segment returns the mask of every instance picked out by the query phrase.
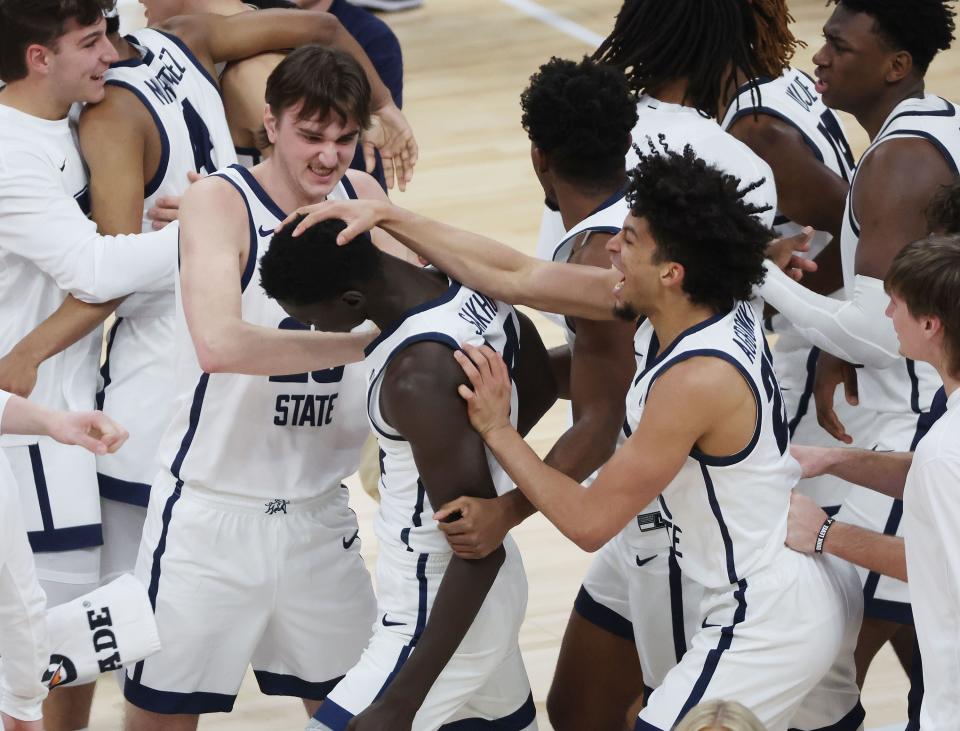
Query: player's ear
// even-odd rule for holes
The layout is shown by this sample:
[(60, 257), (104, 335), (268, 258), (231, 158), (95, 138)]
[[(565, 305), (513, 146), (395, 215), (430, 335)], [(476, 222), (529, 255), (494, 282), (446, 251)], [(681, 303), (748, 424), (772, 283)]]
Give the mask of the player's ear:
[(908, 76), (914, 68), (911, 54), (906, 51), (899, 51), (891, 56), (889, 61), (885, 79), (886, 83), (896, 83), (902, 80)]
[(535, 144), (531, 143), (531, 160), (535, 170), (539, 173), (546, 173), (549, 169), (548, 158)]
[(276, 128), (278, 123), (278, 119), (274, 114), (269, 104), (265, 104), (264, 109), (264, 131), (270, 144), (273, 145), (276, 141)]
[(53, 52), (49, 48), (39, 43), (35, 43), (28, 46), (25, 52), (26, 67), (30, 70), (45, 74), (49, 73), (49, 55)]

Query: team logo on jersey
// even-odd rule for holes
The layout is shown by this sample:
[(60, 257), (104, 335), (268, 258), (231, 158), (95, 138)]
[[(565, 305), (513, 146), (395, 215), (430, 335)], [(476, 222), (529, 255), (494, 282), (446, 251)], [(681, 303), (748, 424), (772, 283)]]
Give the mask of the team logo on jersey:
[(290, 501), (285, 499), (275, 499), (265, 503), (265, 514), (270, 515), (281, 513), (287, 514), (287, 506)]
[(58, 654), (51, 654), (49, 663), (42, 676), (42, 682), (48, 689), (52, 689), (57, 686), (67, 684), (77, 679), (77, 672), (74, 664), (68, 657)]

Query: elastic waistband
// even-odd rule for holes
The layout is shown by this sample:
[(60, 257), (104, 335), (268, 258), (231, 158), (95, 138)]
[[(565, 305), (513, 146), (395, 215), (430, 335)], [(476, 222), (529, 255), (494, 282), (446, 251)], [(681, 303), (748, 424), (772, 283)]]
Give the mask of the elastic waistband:
[(214, 508), (231, 512), (278, 516), (299, 512), (308, 512), (320, 509), (340, 498), (340, 490), (345, 494), (347, 488), (343, 485), (325, 491), (314, 497), (303, 499), (272, 498), (264, 496), (247, 496), (211, 490), (207, 488), (184, 484), (180, 488), (182, 497), (188, 500), (205, 504)]

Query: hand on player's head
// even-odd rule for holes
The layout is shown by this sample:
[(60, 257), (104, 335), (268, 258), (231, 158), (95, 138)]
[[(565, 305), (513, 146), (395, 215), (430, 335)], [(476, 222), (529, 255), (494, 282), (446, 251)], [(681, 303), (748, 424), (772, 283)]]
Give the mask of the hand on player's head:
[(380, 221), (377, 211), (376, 201), (364, 199), (360, 200), (340, 201), (330, 200), (298, 208), (289, 214), (274, 231), (279, 231), (292, 223), (299, 217), (304, 216), (291, 234), (296, 238), (313, 225), (328, 219), (341, 219), (348, 225), (337, 237), (337, 244), (342, 246), (361, 234), (372, 230)]
[(87, 412), (58, 412), (50, 428), (50, 436), (62, 444), (77, 445), (83, 447), (95, 454), (102, 455), (115, 452), (125, 442), (129, 435), (127, 431), (108, 416), (99, 411), (89, 411)]

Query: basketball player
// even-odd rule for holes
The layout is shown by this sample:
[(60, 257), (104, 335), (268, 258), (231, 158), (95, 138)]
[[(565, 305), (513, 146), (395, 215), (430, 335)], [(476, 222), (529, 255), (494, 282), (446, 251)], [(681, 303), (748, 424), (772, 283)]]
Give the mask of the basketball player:
[[(770, 231), (753, 219), (754, 207), (744, 203), (731, 178), (708, 166), (687, 148), (682, 155), (667, 153), (644, 157), (631, 177), (630, 212), (620, 233), (608, 243), (615, 267), (624, 275), (616, 289), (616, 313), (633, 321), (643, 312), (651, 321), (657, 343), (654, 359), (644, 364), (631, 388), (630, 436), (602, 470), (589, 491), (542, 463), (516, 434), (503, 426), (502, 363), (489, 352), (469, 345), (457, 357), (475, 389), (461, 388), (475, 427), (524, 492), (561, 531), (586, 550), (595, 550), (616, 534), (643, 504), (658, 496), (680, 569), (705, 589), (700, 609), (703, 621), (684, 656), (653, 693), (635, 725), (639, 729), (671, 729), (699, 701), (715, 697), (738, 697), (756, 712), (768, 729), (786, 729), (803, 701), (829, 669), (857, 612), (847, 603), (841, 576), (830, 567), (784, 548), (789, 492), (799, 473), (787, 451), (789, 435), (761, 324), (747, 298), (763, 275), (763, 257)], [(791, 610), (802, 597), (822, 607), (823, 615), (801, 617)], [(762, 684), (749, 669), (763, 665)], [(776, 670), (763, 658), (783, 657)]]
[[(763, 485), (780, 484), (775, 496), (768, 494), (757, 503), (742, 493), (749, 506), (736, 520), (763, 529), (763, 535), (755, 535), (769, 550), (769, 560), (777, 565), (774, 574), (805, 585), (807, 571), (826, 572), (815, 592), (824, 592), (822, 599), (828, 608), (824, 617), (805, 617), (797, 622), (825, 622), (817, 627), (809, 627), (796, 636), (787, 627), (793, 625), (784, 610), (756, 605), (746, 621), (786, 622), (783, 630), (772, 629), (770, 634), (760, 632), (778, 647), (769, 649), (777, 658), (775, 664), (785, 672), (782, 682), (771, 677), (757, 687), (755, 673), (732, 669), (730, 679), (707, 681), (706, 676), (699, 690), (739, 697), (762, 713), (762, 718), (772, 729), (785, 728), (789, 720), (793, 728), (810, 729), (834, 726), (856, 728), (863, 719), (863, 711), (857, 702), (857, 689), (851, 677), (844, 694), (834, 687), (818, 688), (816, 698), (811, 697), (804, 705), (802, 720), (790, 720), (807, 690), (813, 687), (834, 661), (841, 647), (852, 647), (859, 621), (859, 587), (856, 576), (844, 571), (844, 566), (797, 563), (798, 556), (777, 543), (785, 538), (789, 490), (796, 478), (795, 465), (780, 453), (771, 422), (774, 411), (770, 402), (777, 394), (772, 373), (766, 378), (767, 386), (760, 385), (760, 406), (764, 408), (762, 448), (770, 452), (769, 458), (785, 472), (780, 483), (769, 474)], [(499, 296), (542, 309), (595, 319), (609, 318), (613, 303), (612, 292), (620, 277), (597, 267), (537, 261), (501, 244), (421, 217), (388, 204), (373, 202), (328, 202), (297, 211), (309, 215), (293, 230), (296, 235), (317, 220), (330, 217), (344, 218), (349, 224), (337, 239), (343, 244), (361, 231), (376, 225), (384, 227), (412, 249), (477, 284), (481, 282), (497, 290)], [(766, 229), (749, 216), (754, 207), (740, 203), (739, 182), (694, 159), (691, 150), (681, 156), (675, 153), (654, 154), (644, 159), (638, 180), (648, 182), (637, 200), (651, 200), (648, 216), (661, 216), (668, 222), (683, 222), (683, 235), (672, 233), (670, 241), (685, 241), (687, 236), (709, 236), (723, 225), (731, 238), (699, 245), (710, 250), (710, 269), (702, 263), (692, 276), (706, 288), (729, 286), (738, 281), (748, 295), (751, 287), (743, 281), (746, 276), (762, 276), (753, 270), (763, 265), (752, 260), (747, 241), (769, 238)], [(726, 627), (725, 635), (741, 637), (729, 627), (736, 625), (733, 609), (715, 599), (720, 581), (726, 592), (735, 591), (724, 568), (725, 547), (719, 545), (703, 549), (719, 563), (717, 576), (711, 577), (696, 568), (690, 578), (704, 586), (707, 592), (705, 603), (699, 605), (698, 632), (690, 641), (691, 648), (678, 665), (668, 672), (664, 681), (650, 698), (650, 704), (641, 717), (655, 728), (671, 728), (688, 698), (694, 706), (698, 699), (691, 689), (703, 665), (702, 652), (718, 649), (710, 633), (720, 634), (720, 627)], [(740, 304), (728, 313), (722, 312), (713, 319), (718, 322), (732, 321), (739, 310), (751, 325), (744, 328), (754, 343), (756, 363), (750, 365), (751, 379), (759, 378), (762, 361), (770, 358), (763, 353), (761, 328), (748, 304)], [(628, 397), (628, 427), (636, 444), (641, 407), (646, 397), (641, 381), (651, 370), (641, 372)], [(604, 526), (612, 532), (583, 543), (594, 550), (623, 527), (609, 520), (617, 504), (625, 512), (616, 519), (628, 520), (634, 505), (625, 501), (606, 504), (603, 510), (608, 519)], [(463, 498), (439, 509), (436, 517), (441, 520), (451, 515), (470, 499)], [(756, 408), (745, 381), (740, 386), (750, 405), (749, 432), (753, 432)], [(674, 282), (672, 299), (679, 306), (686, 302), (676, 279), (663, 274), (663, 278)], [(650, 470), (663, 469), (661, 459), (673, 449), (684, 450), (682, 442), (663, 449), (656, 447), (658, 467)], [(737, 389), (725, 382), (710, 393), (729, 395), (737, 393)], [(761, 503), (767, 499), (771, 516), (754, 520)], [(631, 476), (624, 484), (636, 485), (636, 474), (648, 474), (648, 469), (631, 469)], [(757, 649), (739, 645), (733, 655), (747, 657)], [(732, 547), (734, 555), (749, 554), (752, 549)], [(716, 267), (730, 267), (731, 272), (719, 277)], [(668, 401), (667, 412), (679, 415), (674, 403)], [(671, 541), (683, 540), (679, 531), (672, 530)], [(662, 358), (651, 362), (655, 368), (671, 360)], [(797, 656), (808, 651), (818, 654), (816, 659)], [(522, 482), (530, 475), (525, 471), (514, 474)], [(696, 541), (701, 532), (690, 530), (690, 541)], [(647, 283), (648, 297), (655, 288), (655, 280)], [(736, 370), (731, 367), (729, 375), (735, 381), (739, 378)], [(683, 545), (675, 544), (679, 550), (676, 560), (682, 560)], [(586, 529), (596, 524), (586, 520), (579, 529)], [(527, 494), (538, 507), (539, 495)], [(676, 522), (676, 510), (664, 518)], [(726, 687), (727, 682), (742, 683), (743, 687)], [(716, 524), (716, 519), (709, 515), (705, 525)], [(699, 629), (704, 621), (718, 626)], [(801, 651), (792, 649), (793, 643), (805, 645)], [(546, 515), (553, 520), (552, 507), (547, 507)], [(610, 246), (624, 237), (622, 233), (612, 240)], [(628, 225), (637, 219), (632, 215), (625, 221)], [(574, 481), (562, 484), (565, 492), (567, 484), (579, 487)], [(648, 264), (645, 270), (649, 279), (652, 266)], [(747, 628), (746, 637), (758, 638)], [(682, 265), (672, 264), (677, 275)], [(652, 485), (650, 490), (659, 492), (660, 485)], [(798, 664), (795, 668), (787, 658), (794, 658)], [(676, 195), (676, 190), (685, 190), (684, 196)], [(744, 443), (750, 441), (751, 434), (745, 434)], [(847, 658), (839, 658), (839, 663), (848, 664)], [(689, 268), (698, 263), (691, 257)], [(658, 344), (657, 352), (666, 353)], [(786, 598), (777, 588), (777, 596)], [(782, 431), (785, 448), (787, 436)], [(672, 422), (671, 429), (681, 428)], [(730, 611), (719, 611), (721, 605)], [(669, 268), (665, 262), (660, 269)]]
[[(87, 219), (90, 195), (83, 163), (67, 117), (72, 104), (103, 100), (106, 69), (118, 57), (106, 37), (103, 11), (108, 4), (91, 0), (5, 0), (0, 3), (0, 76), (8, 83), (0, 93), (0, 307), (0, 352), (5, 353), (61, 305), (68, 292), (90, 302), (103, 302), (137, 291), (151, 291), (174, 275), (176, 232), (161, 232), (144, 238), (98, 236), (95, 224)], [(24, 521), (36, 556), (37, 574), (53, 607), (94, 589), (99, 581), (99, 554), (102, 537), (94, 455), (46, 438), (7, 436), (0, 440), (20, 489)], [(28, 378), (33, 401), (52, 409), (86, 410), (92, 409), (101, 339), (98, 331), (82, 339), (31, 373), (5, 358), (0, 371), (0, 385), (14, 392), (7, 384)], [(49, 731), (80, 729), (87, 725), (91, 687), (62, 688), (45, 703), (45, 723)]]
[(955, 648), (958, 586), (960, 574), (952, 552), (943, 549), (953, 540), (959, 504), (954, 493), (960, 471), (960, 456), (957, 452), (957, 387), (960, 383), (960, 330), (956, 304), (960, 298), (960, 240), (955, 236), (932, 236), (907, 245), (894, 257), (885, 283), (891, 299), (886, 312), (893, 322), (903, 354), (934, 365), (945, 386), (945, 413), (918, 442), (915, 452), (886, 453), (838, 448), (801, 448), (796, 454), (807, 474), (836, 474), (904, 502), (904, 540), (829, 519), (814, 506), (796, 496), (791, 507), (788, 543), (799, 550), (828, 552), (885, 574), (906, 580), (909, 572), (910, 595), (923, 665), (924, 692), (919, 728), (939, 731), (955, 727), (958, 709), (954, 678), (958, 676)]
[[(839, 117), (824, 105), (815, 89), (815, 82), (803, 72), (788, 66), (798, 43), (788, 28), (792, 19), (783, 0), (755, 0), (747, 4), (752, 10), (746, 17), (755, 41), (751, 46), (756, 84), (750, 86), (743, 71), (737, 73), (736, 88), (723, 113), (722, 126), (770, 164), (776, 183), (779, 205), (774, 227), (780, 237), (793, 235), (809, 224), (815, 231), (809, 254), (818, 264), (817, 272), (804, 277), (805, 285), (820, 294), (839, 296), (842, 285), (839, 244), (845, 201), (855, 163)], [(820, 351), (806, 342), (784, 318), (776, 314), (767, 324), (777, 337), (773, 346), (775, 370), (785, 398), (792, 442), (828, 446), (835, 441), (814, 419), (812, 399), (815, 368)], [(800, 481), (798, 489), (834, 515), (851, 486), (830, 476)], [(873, 417), (867, 409), (850, 407), (841, 396), (834, 407), (852, 434), (863, 434)]]
[[(340, 482), (355, 470), (367, 429), (363, 413), (363, 376), (358, 367), (337, 365), (359, 360), (370, 335), (312, 333), (262, 294), (252, 281), (258, 260), (285, 211), (324, 197), (385, 196), (378, 184), (364, 172), (346, 171), (370, 111), (370, 88), (360, 65), (341, 52), (308, 45), (288, 55), (268, 81), (265, 126), (275, 153), (250, 171), (233, 165), (191, 186), (181, 203), (175, 415), (160, 444), (159, 457), (164, 468), (154, 479), (136, 572), (149, 590), (163, 644), (161, 653), (129, 669), (125, 689), (128, 729), (193, 729), (200, 713), (230, 711), (247, 666), (252, 663), (263, 693), (303, 697), (311, 713), (362, 653), (375, 617), (374, 599), (357, 540), (357, 525)], [(197, 585), (198, 572), (214, 578)]]
[(364, 654), (319, 709), (310, 727), (335, 731), (383, 728), (429, 730), (450, 724), (535, 729), (535, 711), (517, 640), (526, 605), (526, 581), (519, 553), (511, 537), (485, 557), (465, 560), (453, 555), (433, 516), (434, 508), (462, 495), (491, 498), (513, 488), (502, 468), (487, 455), (455, 391), (465, 380), (450, 356), (460, 341), (492, 344), (510, 360), (515, 380), (513, 419), (526, 432), (553, 402), (543, 381), (550, 364), (534, 325), (508, 306), (449, 280), (445, 275), (379, 253), (368, 239), (343, 249), (334, 242), (344, 224), (329, 222), (311, 228), (305, 237), (291, 238), (289, 228), (276, 236), (261, 261), (261, 285), (293, 318), (325, 331), (348, 332), (370, 318), (382, 333), (367, 349), (368, 417), (380, 444), (381, 503), (375, 525), (380, 547), (377, 567), (380, 621)]
[[(873, 141), (860, 160), (847, 200), (841, 246), (846, 299), (825, 298), (779, 276), (774, 266), (760, 293), (814, 345), (850, 363), (863, 365), (855, 372), (861, 406), (876, 414), (865, 445), (878, 450), (906, 451), (915, 447), (922, 433), (933, 396), (940, 384), (933, 368), (900, 355), (893, 328), (882, 314), (888, 302), (882, 284), (892, 258), (905, 244), (926, 235), (925, 209), (938, 188), (955, 180), (960, 159), (960, 129), (952, 121), (957, 111), (952, 103), (924, 92), (924, 73), (937, 52), (950, 46), (954, 27), (952, 7), (942, 0), (893, 0), (881, 4), (850, 0), (841, 0), (824, 28), (825, 46), (815, 55), (817, 90), (827, 106), (853, 113)], [(865, 620), (857, 654), (858, 673), (864, 674), (873, 656), (887, 639), (903, 631), (909, 636), (912, 620), (906, 583), (863, 570)], [(902, 502), (859, 488), (850, 492), (840, 514), (841, 520), (890, 535), (901, 535)], [(840, 439), (843, 428), (830, 426), (829, 418), (824, 426)], [(833, 365), (837, 361), (826, 359), (817, 370)], [(828, 381), (834, 388), (841, 378), (835, 375)]]

